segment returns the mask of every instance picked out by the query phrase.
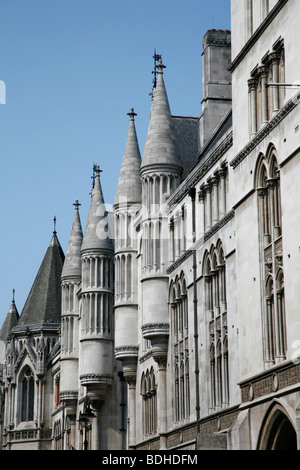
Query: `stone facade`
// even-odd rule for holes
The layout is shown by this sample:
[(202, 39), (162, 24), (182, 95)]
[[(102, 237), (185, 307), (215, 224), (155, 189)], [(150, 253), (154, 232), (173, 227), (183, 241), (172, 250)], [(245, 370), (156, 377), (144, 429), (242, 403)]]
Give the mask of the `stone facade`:
[[(211, 450), (300, 449), (300, 400), (299, 247), (300, 219), (297, 205), (299, 198), (299, 87), (300, 68), (295, 41), (299, 34), (300, 6), (298, 0), (232, 0), (232, 31), (209, 30), (203, 40), (203, 107), (198, 117), (172, 116), (165, 83), (166, 70), (161, 58), (157, 59), (157, 74), (145, 147), (141, 157), (135, 126), (136, 113), (130, 109), (128, 134), (112, 214), (106, 212), (100, 181), (100, 168), (95, 166), (95, 182), (86, 229), (82, 231), (77, 200), (66, 258), (61, 252), (55, 232), (25, 310), (19, 316), (14, 300), (1, 331), (1, 340), (7, 345), (3, 355), (1, 428), (3, 449), (56, 449)], [(41, 318), (44, 292), (61, 301), (45, 305), (45, 315)], [(61, 270), (47, 270), (54, 255)], [(61, 292), (54, 291), (59, 279)]]

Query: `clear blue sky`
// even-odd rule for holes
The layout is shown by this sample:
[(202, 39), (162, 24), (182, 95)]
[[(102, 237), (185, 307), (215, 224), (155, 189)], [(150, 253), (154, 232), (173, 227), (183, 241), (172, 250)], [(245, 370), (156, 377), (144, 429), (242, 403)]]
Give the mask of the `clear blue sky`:
[(14, 287), (17, 309), (21, 312), (52, 235), (53, 217), (57, 218), (56, 232), (65, 253), (73, 217), (73, 204), (76, 198), (81, 202), (80, 214), (84, 230), (89, 206), (93, 163), (98, 163), (102, 169), (101, 180), (106, 203), (113, 204), (128, 128), (128, 112), (132, 106), (137, 114), (136, 126), (142, 154), (148, 125), (151, 102), (149, 94), (152, 88), (153, 52), (161, 53), (166, 67), (164, 76), (172, 113), (176, 115), (199, 116), (201, 111), (202, 77), (201, 67), (202, 39), (207, 29), (230, 29), (230, 0), (0, 0), (0, 80), (6, 84), (6, 104), (0, 104), (0, 156), (1, 160), (0, 203), (1, 210), (0, 327), (10, 307)]

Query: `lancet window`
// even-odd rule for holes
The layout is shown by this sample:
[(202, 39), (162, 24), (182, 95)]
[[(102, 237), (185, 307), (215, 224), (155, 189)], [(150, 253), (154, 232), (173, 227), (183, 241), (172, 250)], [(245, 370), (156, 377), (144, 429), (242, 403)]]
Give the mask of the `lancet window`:
[(266, 155), (261, 155), (258, 161), (256, 173), (256, 186), (258, 197), (258, 206), (259, 228), (261, 243), (261, 259), (263, 260), (261, 268), (264, 288), (264, 296), (265, 300), (263, 312), (264, 342), (264, 354), (265, 362), (272, 364), (286, 358), (286, 329), (285, 310), (284, 287), (284, 275), (282, 245), (281, 195), (280, 184), (280, 174), (275, 147), (271, 145)]
[(205, 295), (206, 315), (208, 320), (209, 330), (210, 380), (210, 401), (212, 410), (229, 405), (229, 387), (228, 346), (227, 323), (226, 281), (226, 270), (225, 261), (222, 243), (218, 242), (217, 246), (212, 246), (210, 251), (205, 253), (203, 263), (203, 273), (205, 281)]
[(175, 421), (179, 422), (187, 419), (190, 414), (190, 392), (189, 369), (189, 340), (188, 333), (189, 329), (188, 320), (188, 302), (186, 282), (183, 272), (180, 277), (178, 277), (170, 284), (170, 297), (169, 301), (171, 310), (171, 314), (173, 346), (173, 355), (174, 385), (175, 415)]
[(157, 408), (156, 387), (155, 376), (153, 368), (149, 369), (142, 375), (141, 384), (141, 393), (143, 401), (143, 434), (146, 436), (154, 434), (157, 432)]
[(34, 417), (34, 378), (32, 370), (28, 366), (24, 371), (21, 380), (21, 420), (24, 422), (33, 421)]

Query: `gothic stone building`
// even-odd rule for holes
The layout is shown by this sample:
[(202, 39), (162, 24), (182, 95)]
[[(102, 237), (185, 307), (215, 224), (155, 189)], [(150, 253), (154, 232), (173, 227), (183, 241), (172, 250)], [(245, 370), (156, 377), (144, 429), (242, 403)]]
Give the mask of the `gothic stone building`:
[(112, 214), (106, 212), (101, 186), (99, 167), (95, 166), (95, 179), (85, 231), (80, 226), (79, 203), (75, 202), (74, 220), (65, 258), (55, 231), (21, 315), (13, 301), (1, 331), (2, 344), (1, 413), (2, 449), (132, 449), (136, 450), (181, 449), (278, 449), (291, 450), (300, 448), (300, 318), (299, 314), (300, 198), (299, 95), (300, 66), (296, 46), (299, 35), (300, 5), (298, 0), (232, 0), (232, 31), (209, 30), (203, 40), (203, 97), (201, 114), (196, 117), (172, 116), (165, 85), (165, 65), (159, 60), (145, 147), (141, 158), (135, 126), (136, 116), (133, 109), (129, 112), (129, 128)]

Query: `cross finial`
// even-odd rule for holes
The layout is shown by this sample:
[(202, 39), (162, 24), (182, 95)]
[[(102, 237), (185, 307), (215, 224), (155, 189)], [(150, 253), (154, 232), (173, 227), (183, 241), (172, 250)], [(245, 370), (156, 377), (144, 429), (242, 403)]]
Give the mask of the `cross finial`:
[(54, 225), (54, 229), (53, 233), (56, 233), (56, 217), (55, 215), (53, 219)]
[(75, 203), (72, 205), (74, 205), (76, 210), (79, 210), (79, 206), (81, 205), (78, 200), (75, 200)]
[(101, 175), (99, 174), (103, 171), (101, 170), (99, 165), (94, 165), (94, 171), (96, 175), (96, 176)]
[(160, 74), (163, 74), (163, 69), (167, 67), (164, 65), (163, 65), (161, 57), (158, 61), (158, 64), (156, 66), (158, 70), (159, 75)]
[(134, 108), (131, 108), (130, 112), (126, 114), (130, 117), (131, 122), (132, 121), (134, 121), (134, 117), (138, 115), (134, 112)]

